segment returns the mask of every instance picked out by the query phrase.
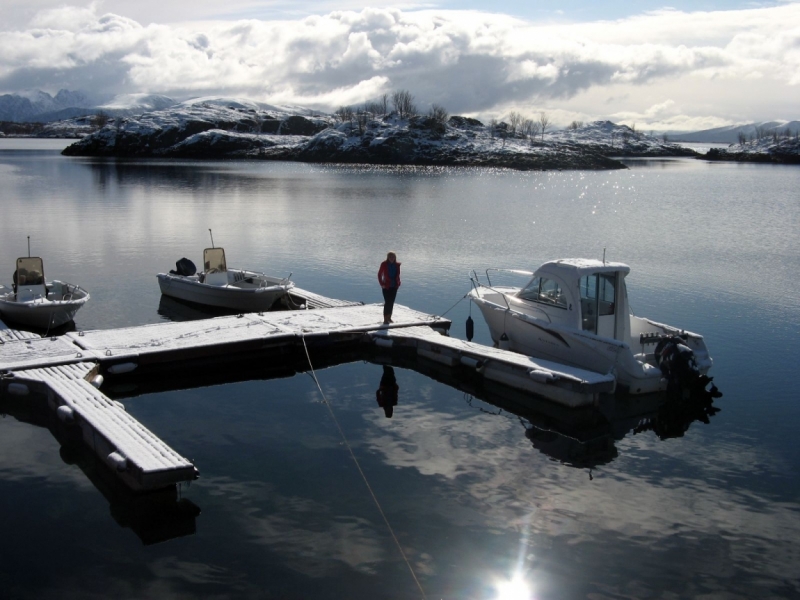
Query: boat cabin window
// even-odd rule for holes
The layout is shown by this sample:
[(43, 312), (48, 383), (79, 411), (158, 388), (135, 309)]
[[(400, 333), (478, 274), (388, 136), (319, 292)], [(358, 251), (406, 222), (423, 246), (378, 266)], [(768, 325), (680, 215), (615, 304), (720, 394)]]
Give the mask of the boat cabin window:
[(596, 331), (597, 325), (596, 317), (601, 316), (615, 315), (615, 304), (616, 292), (615, 287), (616, 273), (599, 273), (581, 277), (579, 285), (580, 291), (583, 330)]
[(516, 295), (521, 299), (543, 303), (567, 309), (567, 301), (560, 284), (554, 280), (540, 277), (536, 277), (524, 288)]

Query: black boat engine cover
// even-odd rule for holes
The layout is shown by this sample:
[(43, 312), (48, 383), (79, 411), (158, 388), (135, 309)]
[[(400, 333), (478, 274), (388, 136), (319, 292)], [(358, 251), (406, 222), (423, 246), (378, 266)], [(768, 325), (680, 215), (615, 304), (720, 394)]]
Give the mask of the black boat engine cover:
[(196, 274), (196, 267), (194, 263), (189, 259), (184, 257), (176, 262), (176, 273), (183, 276), (192, 276)]
[(658, 343), (655, 349), (655, 355), (657, 363), (662, 373), (671, 383), (688, 384), (701, 376), (692, 350), (686, 345), (681, 337), (673, 336), (664, 338)]

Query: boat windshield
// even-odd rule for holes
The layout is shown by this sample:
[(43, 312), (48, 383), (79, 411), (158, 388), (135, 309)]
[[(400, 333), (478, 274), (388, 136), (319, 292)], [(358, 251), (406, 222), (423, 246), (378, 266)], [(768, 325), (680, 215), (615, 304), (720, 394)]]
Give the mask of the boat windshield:
[(224, 248), (208, 248), (204, 250), (204, 269), (205, 273), (227, 272)]
[(37, 257), (25, 257), (17, 259), (15, 278), (15, 283), (20, 286), (44, 285), (43, 262), (41, 258)]
[(567, 301), (560, 284), (556, 280), (540, 277), (534, 277), (527, 286), (518, 292), (517, 297), (525, 300), (543, 303), (566, 309), (567, 307)]

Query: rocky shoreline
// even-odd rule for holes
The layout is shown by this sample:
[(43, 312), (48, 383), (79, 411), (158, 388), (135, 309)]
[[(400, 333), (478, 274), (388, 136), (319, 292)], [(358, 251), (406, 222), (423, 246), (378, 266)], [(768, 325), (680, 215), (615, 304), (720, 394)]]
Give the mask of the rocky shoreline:
[(288, 110), (240, 102), (207, 100), (190, 102), (133, 118), (111, 120), (106, 126), (69, 146), (62, 153), (66, 155), (129, 158), (252, 159), (351, 164), (493, 167), (521, 170), (580, 169), (620, 169), (626, 167), (616, 158), (639, 156), (697, 156), (694, 152), (673, 144), (667, 144), (610, 122), (596, 122), (576, 129), (547, 132), (533, 137), (514, 130), (505, 123), (494, 123), (488, 126), (475, 119), (455, 116), (444, 122), (423, 115), (402, 119), (393, 114), (341, 121), (329, 115), (299, 115)]
[(800, 141), (796, 138), (785, 138), (760, 141), (753, 141), (732, 145), (727, 148), (713, 148), (699, 158), (711, 161), (722, 161), (780, 164), (800, 164)]

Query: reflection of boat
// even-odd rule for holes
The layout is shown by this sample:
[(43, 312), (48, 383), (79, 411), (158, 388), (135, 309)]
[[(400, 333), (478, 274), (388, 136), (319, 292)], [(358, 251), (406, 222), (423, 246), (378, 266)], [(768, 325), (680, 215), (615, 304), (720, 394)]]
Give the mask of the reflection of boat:
[(259, 272), (227, 268), (224, 249), (217, 247), (204, 249), (204, 270), (198, 274), (194, 265), (190, 260), (183, 258), (176, 263), (177, 269), (166, 273), (159, 273), (157, 276), (162, 295), (206, 306), (249, 312), (264, 311), (270, 309), (277, 300), (285, 296), (294, 285), (288, 278), (271, 277)]
[(70, 323), (79, 309), (89, 300), (90, 296), (87, 291), (76, 285), (62, 282), (57, 280), (48, 282), (45, 279), (42, 259), (38, 257), (17, 258), (14, 279), (14, 289), (9, 291), (5, 287), (0, 292), (0, 314), (3, 318), (18, 324), (41, 329), (52, 329)]
[(619, 387), (633, 394), (647, 393), (666, 389), (670, 381), (685, 383), (695, 380), (705, 385), (709, 380), (703, 376), (713, 364), (702, 336), (632, 315), (629, 308), (625, 279), (630, 270), (626, 264), (584, 259), (563, 259), (545, 263), (534, 273), (506, 271), (534, 276), (523, 288), (492, 286), (487, 269), (487, 285), (480, 283), (474, 274), (470, 298), (480, 308), (495, 342), (517, 352), (616, 376)]
[[(712, 401), (722, 395), (714, 389), (673, 389), (663, 392), (623, 397), (605, 394), (597, 406), (566, 407), (530, 393), (523, 392), (483, 378), (472, 369), (461, 367), (459, 371), (437, 362), (395, 352), (389, 357), (374, 350), (368, 360), (380, 364), (388, 364), (413, 370), (465, 393), (469, 404), (482, 412), (506, 413), (513, 416), (525, 429), (524, 434), (535, 448), (544, 454), (569, 466), (581, 468), (590, 468), (609, 463), (619, 455), (615, 443), (627, 435), (653, 431), (661, 440), (682, 436), (696, 420), (708, 424), (710, 417), (720, 410)], [(486, 403), (487, 408), (480, 407), (479, 402)]]

